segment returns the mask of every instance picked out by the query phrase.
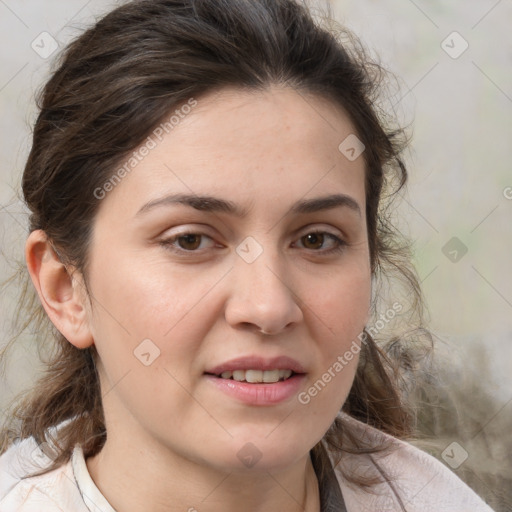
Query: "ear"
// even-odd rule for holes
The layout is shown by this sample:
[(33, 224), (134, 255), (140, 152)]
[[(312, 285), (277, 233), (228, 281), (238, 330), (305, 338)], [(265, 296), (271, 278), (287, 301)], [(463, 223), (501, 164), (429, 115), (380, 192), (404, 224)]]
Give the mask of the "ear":
[(88, 311), (86, 307), (86, 300), (87, 294), (84, 285), (78, 276), (72, 275), (66, 266), (59, 259), (43, 230), (36, 230), (31, 232), (26, 242), (25, 251), (25, 257), (28, 270), (41, 302), (47, 314), (54, 325), (71, 344), (81, 349), (91, 346), (94, 342), (89, 325)]

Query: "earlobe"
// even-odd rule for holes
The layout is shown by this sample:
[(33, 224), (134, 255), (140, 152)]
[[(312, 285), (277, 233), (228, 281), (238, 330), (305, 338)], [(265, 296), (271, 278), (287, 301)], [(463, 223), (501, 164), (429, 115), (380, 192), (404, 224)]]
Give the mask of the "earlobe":
[(25, 257), (28, 270), (41, 302), (47, 314), (52, 322), (68, 341), (78, 348), (87, 348), (93, 344), (86, 304), (84, 303), (85, 291), (79, 288), (84, 286), (78, 279), (70, 274), (69, 270), (60, 260), (43, 230), (34, 230), (28, 237), (25, 248)]

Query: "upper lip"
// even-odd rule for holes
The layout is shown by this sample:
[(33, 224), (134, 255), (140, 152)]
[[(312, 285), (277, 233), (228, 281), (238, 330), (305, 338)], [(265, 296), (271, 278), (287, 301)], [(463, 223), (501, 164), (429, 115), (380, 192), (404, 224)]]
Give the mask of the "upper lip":
[(305, 373), (304, 367), (297, 361), (287, 356), (280, 356), (273, 358), (265, 358), (255, 355), (250, 355), (237, 358), (231, 360), (220, 364), (207, 370), (205, 373), (208, 373), (218, 375), (226, 371), (243, 370), (258, 370), (289, 369), (296, 373)]

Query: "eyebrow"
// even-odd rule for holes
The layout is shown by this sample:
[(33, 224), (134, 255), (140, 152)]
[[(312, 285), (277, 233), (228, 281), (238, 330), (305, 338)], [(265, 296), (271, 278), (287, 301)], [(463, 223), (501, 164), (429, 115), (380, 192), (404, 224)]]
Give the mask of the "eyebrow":
[[(244, 208), (229, 200), (206, 195), (186, 194), (172, 194), (161, 198), (150, 201), (142, 206), (137, 213), (136, 217), (143, 214), (158, 207), (169, 206), (179, 204), (188, 206), (200, 211), (211, 212), (226, 213), (241, 218), (245, 218), (249, 212), (248, 208)], [(330, 210), (341, 207), (346, 207), (352, 210), (361, 216), (361, 209), (356, 200), (349, 196), (344, 194), (333, 194), (327, 196), (303, 200), (296, 202), (290, 209), (288, 213), (299, 214), (308, 214), (323, 211)]]

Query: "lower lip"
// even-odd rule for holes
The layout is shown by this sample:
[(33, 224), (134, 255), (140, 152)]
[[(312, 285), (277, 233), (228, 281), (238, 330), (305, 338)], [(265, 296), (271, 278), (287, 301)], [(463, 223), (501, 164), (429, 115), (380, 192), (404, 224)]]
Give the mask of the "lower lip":
[(285, 380), (274, 383), (254, 383), (240, 382), (230, 379), (225, 379), (211, 375), (206, 375), (207, 379), (228, 395), (244, 403), (252, 405), (270, 405), (282, 402), (297, 394), (305, 377), (305, 374), (296, 374)]

